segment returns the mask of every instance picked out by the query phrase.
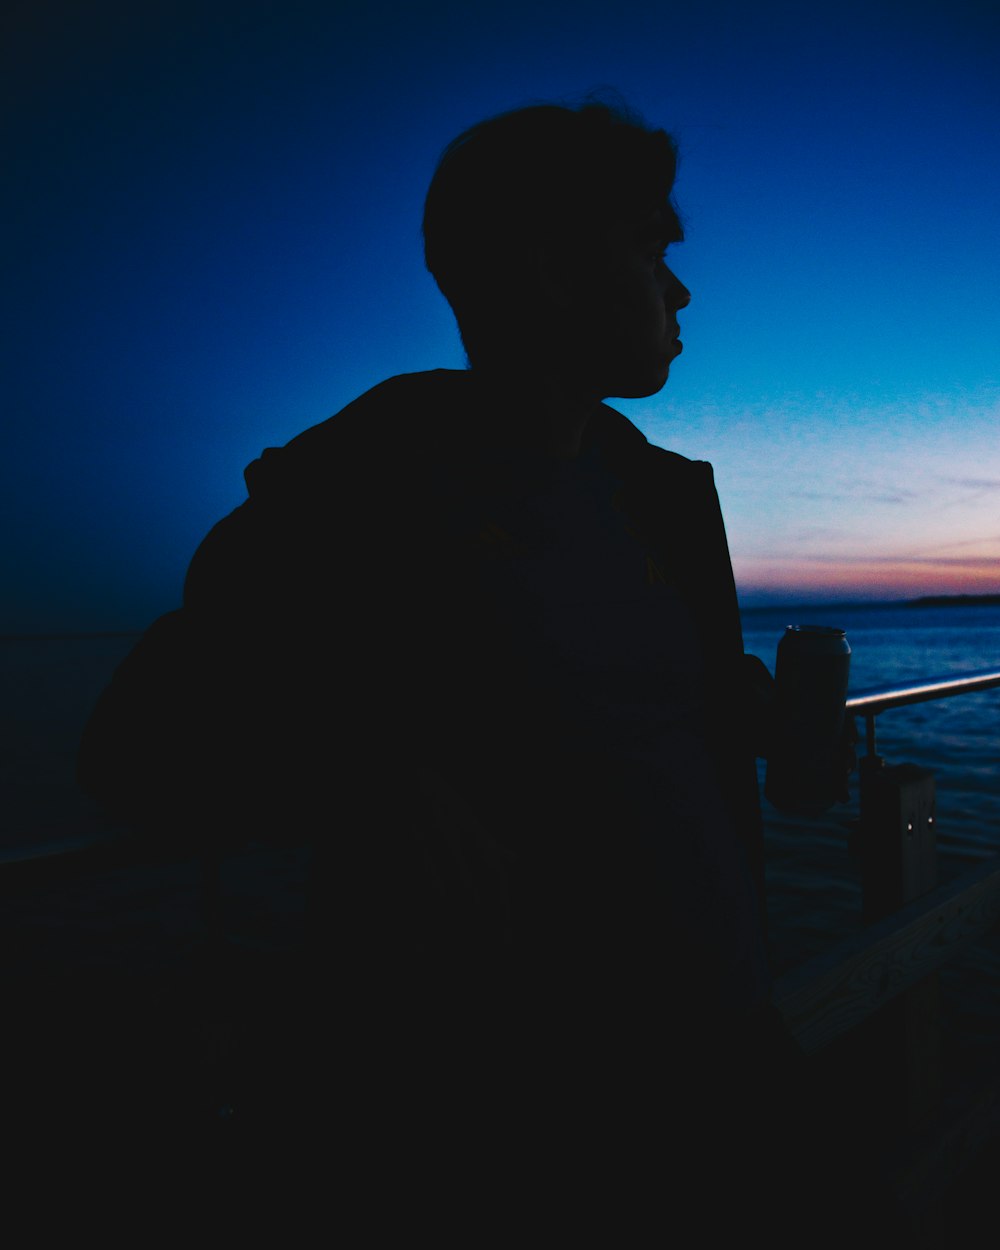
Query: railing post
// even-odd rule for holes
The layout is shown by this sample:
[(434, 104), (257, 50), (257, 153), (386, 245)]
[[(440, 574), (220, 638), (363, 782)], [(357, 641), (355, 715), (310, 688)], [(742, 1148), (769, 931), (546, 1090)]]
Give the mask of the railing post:
[[(864, 920), (868, 923), (877, 921), (933, 889), (938, 884), (934, 777), (930, 771), (907, 763), (889, 767), (873, 753), (861, 760), (861, 847)], [(940, 984), (937, 972), (928, 976), (882, 1009), (873, 1040), (886, 1080), (884, 1092), (891, 1108), (901, 1113), (908, 1127), (916, 1127), (936, 1110), (941, 1094)]]

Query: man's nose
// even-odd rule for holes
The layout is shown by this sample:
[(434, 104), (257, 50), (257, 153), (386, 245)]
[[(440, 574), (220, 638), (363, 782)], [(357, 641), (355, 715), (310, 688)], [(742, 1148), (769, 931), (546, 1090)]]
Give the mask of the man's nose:
[(688, 289), (675, 275), (671, 274), (673, 281), (673, 286), (668, 295), (671, 305), (675, 310), (679, 310), (687, 306), (690, 302), (691, 298), (691, 294)]

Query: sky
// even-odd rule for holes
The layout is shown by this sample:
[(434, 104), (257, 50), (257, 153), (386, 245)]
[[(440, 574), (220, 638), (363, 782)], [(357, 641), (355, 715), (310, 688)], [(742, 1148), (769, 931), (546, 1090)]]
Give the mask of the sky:
[(468, 125), (511, 107), (611, 88), (680, 144), (676, 197), (687, 233), (670, 262), (693, 296), (680, 318), (685, 350), (660, 395), (614, 403), (654, 442), (714, 466), (743, 604), (900, 599), (922, 594), (1000, 591), (1000, 7), (971, 1), (854, 4), (567, 2), (362, 3), (51, 3), (35, 0), (9, 8), (0, 33), (5, 168), (3, 386), (0, 444), (0, 633), (137, 629), (179, 604), (185, 567), (208, 528), (245, 498), (242, 468), (393, 373), (465, 365), (452, 315), (424, 267), (419, 233), (424, 193), (443, 146)]

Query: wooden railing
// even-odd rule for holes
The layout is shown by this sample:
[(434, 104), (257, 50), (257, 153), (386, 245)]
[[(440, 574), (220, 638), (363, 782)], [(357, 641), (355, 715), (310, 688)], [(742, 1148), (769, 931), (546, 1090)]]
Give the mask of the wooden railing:
[(838, 944), (834, 949), (783, 975), (775, 985), (775, 1002), (803, 1049), (813, 1053), (832, 1043), (929, 974), (937, 971), (1000, 921), (1000, 855), (923, 896), (888, 917)]

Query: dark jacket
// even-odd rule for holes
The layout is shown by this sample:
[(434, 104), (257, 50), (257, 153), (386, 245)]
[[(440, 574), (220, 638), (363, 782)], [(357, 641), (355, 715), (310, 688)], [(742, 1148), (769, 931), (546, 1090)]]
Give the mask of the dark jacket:
[[(337, 844), (347, 795), (357, 804), (360, 779), (374, 767), (381, 802), (403, 771), (414, 766), (439, 773), (467, 794), (477, 769), (469, 754), (467, 727), (483, 720), (478, 710), (495, 700), (497, 731), (508, 738), (513, 720), (530, 726), (532, 693), (517, 690), (517, 675), (504, 668), (505, 645), (470, 594), (469, 567), (496, 554), (482, 538), (490, 523), (490, 498), (504, 487), (484, 449), (497, 439), (497, 427), (481, 421), (482, 398), (471, 375), (441, 370), (389, 379), (280, 450), (269, 449), (246, 470), (249, 500), (215, 526), (198, 549), (186, 578), (183, 609), (156, 622), (118, 672), (87, 730), (80, 758), (80, 783), (118, 816), (136, 825), (171, 827), (229, 843), (255, 838)], [(753, 751), (752, 707), (730, 559), (710, 466), (655, 447), (622, 415), (603, 405), (588, 434), (625, 486), (623, 504), (694, 613), (707, 676), (710, 733), (728, 806), (759, 884), (762, 880), (761, 829)]]
[[(540, 948), (573, 946), (605, 910), (618, 916), (594, 942), (613, 967), (611, 930), (624, 933), (644, 911), (630, 883), (623, 886), (618, 911), (593, 905), (594, 881), (607, 881), (615, 850), (610, 818), (546, 809), (561, 802), (558, 781), (548, 775), (547, 716), (538, 692), (525, 686), (509, 641), (476, 594), (475, 567), (498, 554), (491, 536), (491, 503), (506, 491), (503, 462), (494, 455), (518, 415), (496, 412), (472, 374), (439, 371), (391, 378), (279, 450), (269, 449), (246, 470), (249, 500), (216, 525), (196, 552), (186, 579), (183, 608), (157, 621), (118, 671), (89, 725), (80, 754), (80, 782), (121, 820), (203, 845), (311, 843), (315, 849), (313, 919), (318, 943), (366, 950), (365, 963), (430, 962), (505, 960), (520, 940), (535, 961)], [(623, 483), (621, 506), (691, 610), (703, 653), (709, 737), (726, 803), (760, 887), (762, 854), (748, 680), (732, 573), (711, 467), (652, 446), (622, 415), (603, 405), (587, 431), (610, 471)], [(632, 948), (654, 947), (661, 938), (634, 932)]]

